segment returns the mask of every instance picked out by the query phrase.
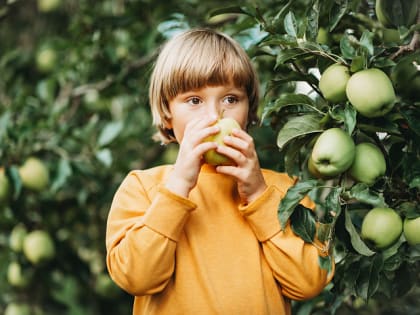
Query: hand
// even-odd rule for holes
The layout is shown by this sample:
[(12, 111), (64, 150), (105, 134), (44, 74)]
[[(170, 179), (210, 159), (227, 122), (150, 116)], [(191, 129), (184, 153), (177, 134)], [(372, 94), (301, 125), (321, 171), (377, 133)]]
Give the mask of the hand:
[(236, 164), (235, 166), (219, 166), (216, 168), (217, 172), (232, 176), (237, 180), (238, 192), (242, 202), (246, 204), (250, 203), (263, 193), (267, 187), (264, 178), (262, 174), (254, 144), (253, 138), (243, 130), (239, 129), (234, 129), (231, 136), (225, 137), (224, 142), (227, 146), (218, 146), (216, 151), (231, 158)]
[(205, 152), (211, 149), (215, 149), (218, 145), (213, 142), (202, 142), (206, 137), (219, 132), (219, 127), (213, 125), (216, 121), (218, 117), (207, 117), (205, 118), (201, 118), (190, 121), (185, 127), (177, 158), (174, 165), (174, 169), (167, 181), (165, 187), (175, 193), (179, 195), (187, 198), (191, 190), (195, 187), (202, 164), (203, 164), (202, 157)]

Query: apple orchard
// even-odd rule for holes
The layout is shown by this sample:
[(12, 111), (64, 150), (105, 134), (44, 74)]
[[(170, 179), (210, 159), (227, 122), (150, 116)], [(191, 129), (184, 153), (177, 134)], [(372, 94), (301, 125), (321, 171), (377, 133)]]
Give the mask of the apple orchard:
[[(260, 76), (261, 86), (260, 123), (250, 128), (249, 133), (254, 137), (262, 167), (283, 171), (299, 180), (278, 206), (278, 218), (283, 223), (290, 219), (293, 231), (309, 243), (317, 237), (329, 243), (335, 262), (335, 277), (320, 295), (310, 300), (292, 303), (293, 314), (372, 314), (385, 315), (420, 314), (420, 5), (417, 0), (350, 0), (244, 1), (236, 3), (169, 0), (164, 3), (141, 0), (127, 1), (15, 0), (0, 5), (0, 189), (0, 311), (4, 315), (60, 314), (81, 315), (130, 314), (132, 298), (116, 286), (108, 276), (105, 264), (105, 224), (113, 194), (128, 171), (173, 162), (177, 153), (176, 145), (163, 146), (152, 140), (151, 118), (147, 97), (148, 76), (160, 44), (178, 31), (198, 26), (210, 27), (226, 32), (239, 41), (250, 55)], [(317, 203), (315, 212), (305, 208), (298, 203), (307, 193)], [(331, 270), (333, 261), (320, 257), (319, 262), (323, 268)]]

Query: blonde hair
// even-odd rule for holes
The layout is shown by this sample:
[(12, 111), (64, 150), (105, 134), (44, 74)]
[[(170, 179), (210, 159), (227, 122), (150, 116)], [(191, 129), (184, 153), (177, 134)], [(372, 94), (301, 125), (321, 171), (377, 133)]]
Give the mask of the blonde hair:
[(246, 52), (238, 43), (228, 36), (217, 31), (206, 29), (193, 29), (174, 37), (165, 44), (155, 64), (151, 78), (149, 93), (149, 99), (153, 117), (153, 124), (159, 130), (155, 137), (164, 143), (176, 141), (172, 130), (165, 127), (171, 118), (171, 114), (169, 110), (169, 102), (179, 94), (206, 86), (222, 85), (232, 83), (237, 87), (245, 88), (249, 100), (248, 125), (258, 120), (257, 113), (259, 97), (259, 85), (257, 75)]

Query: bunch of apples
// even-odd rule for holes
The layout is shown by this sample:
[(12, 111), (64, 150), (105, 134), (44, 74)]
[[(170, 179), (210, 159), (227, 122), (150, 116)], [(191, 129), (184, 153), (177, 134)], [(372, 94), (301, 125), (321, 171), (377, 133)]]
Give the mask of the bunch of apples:
[[(317, 178), (330, 179), (345, 173), (357, 182), (372, 186), (386, 173), (386, 160), (383, 152), (376, 143), (368, 142), (355, 143), (351, 135), (341, 128), (331, 128), (322, 132), (315, 142), (308, 160), (308, 171)], [(348, 101), (355, 109), (357, 113), (366, 119), (382, 117), (392, 110), (396, 101), (396, 97), (393, 82), (398, 73), (391, 73), (391, 78), (383, 71), (375, 68), (365, 69), (352, 73), (346, 65), (336, 63), (328, 67), (321, 75), (319, 83), (319, 88), (324, 98), (333, 103), (343, 103)], [(364, 217), (361, 228), (361, 237), (376, 249), (383, 250), (395, 244), (402, 234), (410, 245), (420, 244), (420, 217), (414, 218), (407, 217), (403, 220), (399, 214), (392, 208), (377, 207), (368, 211)]]

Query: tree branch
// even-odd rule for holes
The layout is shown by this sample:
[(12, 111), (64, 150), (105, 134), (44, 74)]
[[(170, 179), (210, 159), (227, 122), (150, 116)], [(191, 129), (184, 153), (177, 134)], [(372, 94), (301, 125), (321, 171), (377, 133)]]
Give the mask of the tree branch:
[[(408, 52), (412, 52), (415, 51), (420, 48), (420, 33), (417, 29), (414, 33), (412, 38), (409, 44), (407, 45), (400, 46), (398, 50), (393, 54), (390, 57), (391, 61), (402, 55)], [(420, 9), (417, 13), (417, 24), (420, 24)]]

